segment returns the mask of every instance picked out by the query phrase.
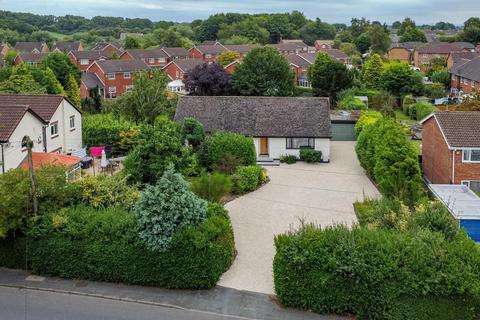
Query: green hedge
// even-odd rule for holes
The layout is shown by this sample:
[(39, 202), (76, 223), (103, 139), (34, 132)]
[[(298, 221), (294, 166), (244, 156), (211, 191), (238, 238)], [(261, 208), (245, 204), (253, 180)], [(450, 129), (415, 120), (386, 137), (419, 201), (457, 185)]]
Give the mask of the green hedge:
[[(222, 274), (230, 265), (234, 256), (234, 245), (233, 232), (226, 211), (219, 205), (210, 205), (207, 219), (199, 226), (183, 228), (175, 237), (173, 245), (167, 252), (161, 253), (149, 251), (138, 238), (136, 230), (136, 222), (134, 214), (119, 208), (97, 210), (87, 207), (81, 207), (46, 216), (32, 231), (32, 242), (30, 246), (29, 259), (33, 273), (68, 278), (116, 282), (172, 288), (210, 288), (214, 286)], [(9, 257), (0, 261), (1, 266), (12, 267), (24, 265), (22, 241), (22, 237), (13, 242), (5, 240), (0, 242), (0, 258)], [(16, 254), (8, 253), (12, 248)]]
[(301, 148), (300, 151), (300, 160), (304, 161), (308, 163), (317, 163), (322, 161), (322, 152), (318, 150), (315, 150), (307, 148)]
[(262, 167), (255, 165), (249, 166), (242, 166), (237, 168), (233, 176), (234, 188), (234, 192), (240, 194), (253, 191), (257, 189), (258, 185), (262, 183)]
[(480, 248), (463, 232), (453, 241), (446, 240), (441, 234), (425, 230), (404, 233), (355, 227), (351, 230), (343, 226), (332, 227), (322, 230), (312, 226), (307, 226), (295, 232), (277, 236), (275, 242), (277, 252), (273, 262), (275, 291), (281, 303), (289, 307), (296, 307), (321, 313), (357, 314), (358, 319), (446, 319), (476, 319), (480, 312), (477, 296), (480, 288)]

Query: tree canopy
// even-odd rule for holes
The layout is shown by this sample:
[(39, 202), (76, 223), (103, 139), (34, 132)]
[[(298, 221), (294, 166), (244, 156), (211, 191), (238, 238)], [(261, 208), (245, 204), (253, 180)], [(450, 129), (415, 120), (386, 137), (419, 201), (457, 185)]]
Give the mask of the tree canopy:
[(185, 82), (185, 86), (190, 95), (208, 96), (221, 95), (230, 95), (232, 92), (232, 76), (226, 72), (222, 66), (216, 63), (209, 64), (205, 63), (197, 66), (188, 72), (186, 81)]

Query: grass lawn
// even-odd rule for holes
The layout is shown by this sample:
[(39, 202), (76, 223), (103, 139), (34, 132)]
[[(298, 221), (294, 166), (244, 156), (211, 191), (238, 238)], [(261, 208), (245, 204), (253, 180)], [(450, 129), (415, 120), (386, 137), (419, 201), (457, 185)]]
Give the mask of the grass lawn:
[(396, 110), (398, 111), (395, 111), (395, 116), (398, 122), (403, 123), (404, 123), (410, 126), (410, 127), (414, 125), (417, 121), (412, 119), (401, 111), (400, 110)]

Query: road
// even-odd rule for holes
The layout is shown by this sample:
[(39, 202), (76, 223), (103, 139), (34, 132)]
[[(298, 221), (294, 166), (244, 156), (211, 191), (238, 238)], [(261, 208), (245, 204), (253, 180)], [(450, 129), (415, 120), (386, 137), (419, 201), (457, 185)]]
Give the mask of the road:
[(96, 319), (107, 320), (128, 320), (132, 319), (139, 320), (147, 320), (151, 319), (160, 320), (191, 320), (249, 319), (244, 317), (226, 316), (197, 311), (192, 311), (132, 302), (127, 302), (101, 298), (70, 294), (33, 290), (25, 290), (16, 288), (0, 287), (0, 320), (92, 320)]

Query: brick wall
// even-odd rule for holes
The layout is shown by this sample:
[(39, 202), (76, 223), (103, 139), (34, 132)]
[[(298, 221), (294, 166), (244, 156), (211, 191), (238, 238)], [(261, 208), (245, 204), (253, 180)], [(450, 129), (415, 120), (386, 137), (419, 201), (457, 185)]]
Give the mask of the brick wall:
[(184, 75), (181, 69), (174, 63), (170, 63), (162, 70), (168, 75), (170, 79), (175, 80), (182, 80), (184, 79)]
[(411, 54), (409, 50), (404, 48), (393, 48), (389, 50), (387, 54), (387, 58), (390, 60), (397, 60), (408, 63), (411, 63)]
[[(131, 86), (133, 83), (133, 78), (134, 74), (132, 73), (130, 74), (130, 78), (125, 78), (123, 72), (119, 72), (115, 73), (115, 79), (108, 79), (107, 75), (103, 73), (103, 71), (96, 65), (98, 64), (93, 64), (88, 71), (96, 74), (99, 78), (105, 85), (105, 90), (104, 92), (105, 98), (116, 97), (120, 96), (127, 91), (127, 86)], [(116, 92), (111, 94), (109, 92), (110, 88), (112, 88), (115, 87)]]
[(480, 163), (470, 163), (462, 162), (463, 158), (463, 154), (461, 150), (457, 150), (459, 151), (455, 151), (455, 171), (454, 176), (455, 174), (454, 180), (455, 178), (454, 184), (460, 184), (462, 180), (480, 180)]
[(480, 82), (467, 79), (459, 77), (459, 76), (452, 75), (451, 80), (451, 87), (456, 89), (461, 90), (465, 93), (470, 93), (474, 91), (480, 91)]
[(422, 129), (422, 165), (425, 176), (433, 183), (438, 184), (450, 184), (452, 179), (451, 172), (452, 174), (452, 154), (447, 145), (444, 139), (436, 120), (432, 117), (423, 124)]

